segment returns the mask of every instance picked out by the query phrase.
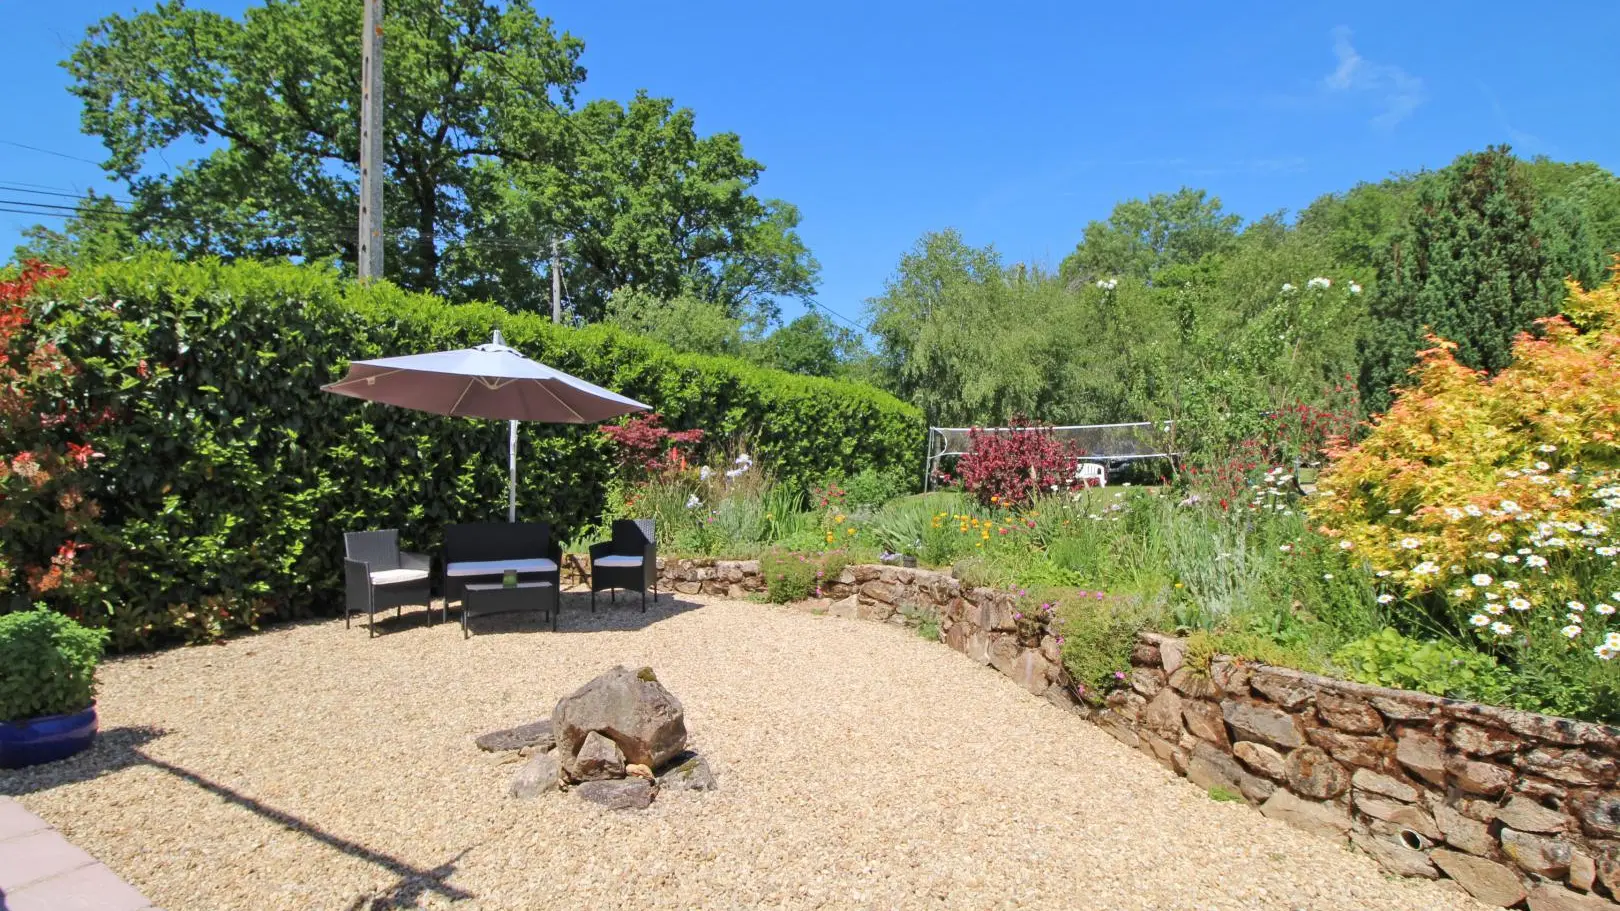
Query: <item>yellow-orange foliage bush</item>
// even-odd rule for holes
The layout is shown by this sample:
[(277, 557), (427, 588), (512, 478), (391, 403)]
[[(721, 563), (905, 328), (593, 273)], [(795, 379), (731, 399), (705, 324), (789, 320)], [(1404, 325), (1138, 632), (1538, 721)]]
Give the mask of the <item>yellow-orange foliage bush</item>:
[(1336, 451), (1307, 507), (1319, 530), (1362, 557), (1385, 581), (1386, 595), (1446, 603), (1457, 625), (1505, 648), (1531, 645), (1545, 635), (1608, 659), (1620, 653), (1620, 634), (1613, 633), (1620, 578), (1616, 570), (1617, 539), (1611, 524), (1620, 499), (1620, 257), (1612, 281), (1590, 291), (1571, 284), (1563, 315), (1540, 321), (1537, 334), (1523, 333), (1515, 340), (1512, 364), (1493, 377), (1457, 363), (1450, 343), (1435, 338), (1412, 372), (1415, 379), (1359, 445)]

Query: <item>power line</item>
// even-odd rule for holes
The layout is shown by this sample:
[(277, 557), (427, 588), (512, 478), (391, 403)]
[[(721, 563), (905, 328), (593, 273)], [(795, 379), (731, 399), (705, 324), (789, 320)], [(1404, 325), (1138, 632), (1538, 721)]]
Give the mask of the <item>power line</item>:
[[(88, 193), (71, 192), (65, 188), (53, 187), (35, 184), (18, 184), (0, 183), (0, 191), (14, 192), (35, 195), (89, 200), (92, 194)], [(133, 205), (134, 201), (113, 196), (109, 194), (96, 194), (95, 199), (107, 199), (123, 205)], [(39, 189), (29, 189), (35, 186)]]
[(870, 327), (850, 320), (828, 307), (815, 300), (810, 298), (805, 298), (805, 302), (825, 312), (851, 328), (864, 333), (869, 333), (873, 331)]
[(70, 154), (34, 146), (9, 140), (0, 139), (0, 143), (11, 146), (31, 151), (86, 163), (102, 167), (102, 162), (97, 161)]

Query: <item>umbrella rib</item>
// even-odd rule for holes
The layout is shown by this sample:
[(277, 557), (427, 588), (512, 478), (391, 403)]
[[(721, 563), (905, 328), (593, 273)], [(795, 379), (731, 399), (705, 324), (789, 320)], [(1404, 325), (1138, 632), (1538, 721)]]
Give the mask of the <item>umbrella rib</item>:
[(346, 377), (321, 388), (332, 390), (363, 382), (367, 385), (372, 385), (377, 380), (402, 372), (397, 369), (360, 377)]
[(467, 383), (448, 413), (453, 415), (456, 414), (462, 402), (472, 387), (477, 378), (473, 377), (468, 379)]
[(577, 422), (582, 424), (590, 423), (546, 386), (544, 381), (536, 381), (536, 385), (545, 392), (564, 409), (575, 418)]

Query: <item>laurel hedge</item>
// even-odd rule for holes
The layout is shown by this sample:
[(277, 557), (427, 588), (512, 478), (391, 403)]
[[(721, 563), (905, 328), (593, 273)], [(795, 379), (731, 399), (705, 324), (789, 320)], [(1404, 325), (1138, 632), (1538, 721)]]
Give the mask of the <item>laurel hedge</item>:
[[(94, 591), (59, 607), (112, 630), (115, 649), (217, 637), (267, 618), (287, 618), (340, 610), (341, 534), (347, 530), (396, 527), (408, 549), (435, 551), (446, 523), (506, 518), (506, 424), (443, 417), (321, 393), (318, 387), (341, 376), (349, 360), (469, 346), (487, 341), (494, 328), (526, 355), (653, 405), (672, 428), (703, 428), (711, 441), (742, 440), (788, 484), (807, 485), (827, 475), (921, 467), (925, 426), (919, 411), (872, 387), (766, 370), (737, 360), (676, 354), (666, 347), (607, 327), (568, 328), (491, 305), (455, 305), (386, 285), (360, 286), (316, 266), (208, 261), (181, 263), (157, 256), (90, 268), (44, 288), (33, 304), (34, 325), (80, 366), (73, 393), (84, 412), (108, 416), (91, 441), (101, 454), (89, 492), (101, 506), (97, 527), (80, 529), (81, 558), (96, 571)], [(566, 535), (598, 517), (613, 467), (604, 438), (590, 428), (525, 424), (519, 442), (519, 518), (550, 521)], [(38, 542), (10, 558), (17, 564), (44, 559), (62, 542)]]

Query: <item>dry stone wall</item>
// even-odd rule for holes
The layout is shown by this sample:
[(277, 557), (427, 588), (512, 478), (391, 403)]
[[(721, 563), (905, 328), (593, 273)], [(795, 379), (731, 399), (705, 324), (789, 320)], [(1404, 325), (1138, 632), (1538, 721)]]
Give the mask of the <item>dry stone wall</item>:
[[(1205, 668), (1189, 663), (1185, 640), (1145, 633), (1133, 652), (1127, 687), (1112, 691), (1099, 706), (1076, 701), (1052, 634), (1017, 622), (1012, 593), (964, 586), (948, 573), (862, 564), (825, 583), (813, 608), (849, 618), (914, 626), (931, 619), (948, 646), (1009, 676), (1026, 690), (1086, 716), (1112, 735), (1201, 787), (1238, 793), (1262, 813), (1319, 836), (1355, 845), (1395, 874), (1448, 879), (1485, 903), (1541, 911), (1616, 911), (1620, 887), (1620, 729), (1354, 683), (1217, 656)], [(661, 561), (662, 585), (677, 592), (742, 598), (766, 590), (757, 561)]]

